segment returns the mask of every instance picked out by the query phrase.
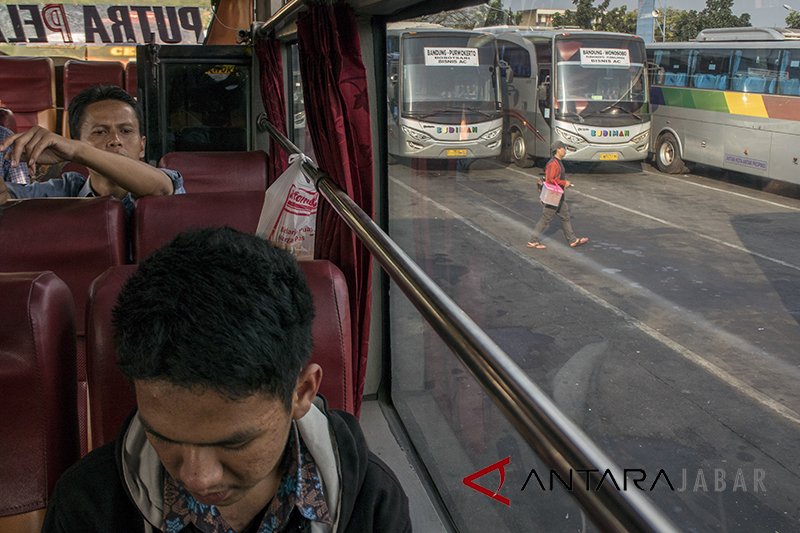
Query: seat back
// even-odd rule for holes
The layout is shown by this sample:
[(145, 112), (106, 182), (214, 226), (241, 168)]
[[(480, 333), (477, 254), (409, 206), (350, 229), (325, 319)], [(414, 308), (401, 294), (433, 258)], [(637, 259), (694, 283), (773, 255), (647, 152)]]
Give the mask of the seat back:
[(8, 533), (40, 531), (49, 496), (57, 479), (66, 468), (79, 458), (76, 412), (75, 356), (74, 304), (68, 286), (52, 272), (28, 273), (0, 273), (0, 389), (3, 393), (3, 400), (0, 404), (2, 427), (0, 434), (0, 531)]
[(72, 99), (78, 94), (84, 90), (97, 85), (110, 85), (124, 87), (124, 66), (118, 61), (88, 61), (71, 59), (65, 62), (63, 73), (63, 103), (64, 109), (63, 113), (62, 132), (64, 136), (70, 137), (68, 118), (68, 107)]
[(254, 151), (224, 152), (171, 152), (164, 155), (159, 162), (159, 167), (175, 169), (180, 171), (184, 178), (184, 185), (187, 193), (195, 193), (233, 191), (262, 191), (266, 190), (268, 157), (264, 151), (256, 150)]
[[(135, 406), (135, 394), (118, 368), (111, 324), (111, 311), (122, 286), (135, 269), (135, 264), (111, 268), (97, 279), (92, 286), (88, 320), (87, 342), (89, 387), (91, 402), (92, 447), (97, 447), (115, 439), (123, 422)], [(314, 301), (315, 317), (312, 327), (313, 347), (311, 360), (324, 368), (320, 392), (326, 399), (330, 407), (353, 413), (355, 404), (352, 383), (352, 349), (348, 292), (344, 276), (338, 268), (327, 260), (299, 261), (307, 280)]]
[(18, 133), (26, 131), (36, 124), (52, 131), (56, 130), (56, 119), (55, 70), (53, 61), (46, 57), (22, 57), (0, 56), (0, 101), (15, 113)]
[(133, 245), (135, 262), (139, 262), (145, 259), (154, 251), (164, 245), (181, 232), (193, 228), (228, 226), (249, 233), (255, 233), (264, 200), (264, 192), (238, 191), (234, 192), (141, 197), (137, 202), (134, 217)]
[(129, 61), (125, 67), (125, 86), (126, 92), (135, 98), (138, 98), (138, 70), (136, 61)]
[(84, 452), (88, 443), (87, 412), (87, 388), (85, 349), (85, 318), (89, 286), (97, 276), (111, 266), (125, 264), (127, 256), (127, 246), (124, 223), (124, 209), (118, 200), (108, 197), (86, 199), (70, 198), (36, 199), (17, 201), (7, 205), (0, 219), (0, 272), (35, 271), (51, 270), (65, 282), (71, 291), (75, 303), (77, 343), (77, 369), (79, 420)]

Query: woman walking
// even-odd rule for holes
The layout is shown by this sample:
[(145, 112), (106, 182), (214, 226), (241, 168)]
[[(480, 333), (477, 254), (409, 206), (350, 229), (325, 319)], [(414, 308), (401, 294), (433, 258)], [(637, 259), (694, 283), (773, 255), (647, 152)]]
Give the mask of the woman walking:
[[(589, 237), (577, 237), (571, 224), (569, 210), (564, 193), (561, 197), (558, 206), (554, 206), (543, 204), (543, 212), (533, 231), (533, 235), (527, 244), (528, 248), (543, 249), (547, 248), (541, 241), (542, 234), (552, 220), (553, 216), (557, 215), (561, 220), (563, 233), (570, 247), (576, 247), (585, 244), (589, 241)], [(566, 153), (566, 148), (563, 142), (557, 141), (552, 144), (553, 157), (547, 164), (545, 168), (545, 183), (553, 185), (557, 185), (565, 191), (572, 185), (566, 176), (562, 159)]]

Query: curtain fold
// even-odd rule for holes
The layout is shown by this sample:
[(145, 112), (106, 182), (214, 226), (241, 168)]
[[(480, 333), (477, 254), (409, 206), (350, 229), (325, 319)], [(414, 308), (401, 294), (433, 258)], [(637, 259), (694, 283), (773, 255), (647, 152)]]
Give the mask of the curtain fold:
[[(259, 77), (262, 99), (268, 120), (285, 136), (287, 136), (287, 128), (285, 110), (285, 102), (280, 42), (276, 39), (272, 37), (265, 39), (258, 39), (255, 43), (255, 50), (259, 63), (260, 70)], [(270, 139), (270, 153), (267, 180), (267, 186), (272, 184), (288, 166), (287, 154), (274, 139)]]
[[(373, 217), (372, 150), (366, 74), (360, 52), (360, 43), (355, 16), (351, 8), (342, 2), (310, 5), (298, 18), (297, 24), (307, 123), (319, 167), (329, 173), (333, 181), (349, 195), (369, 216)], [(371, 274), (370, 255), (345, 224), (324, 201), (319, 206), (315, 258), (330, 260), (342, 270), (348, 282), (351, 312), (351, 334), (354, 352), (352, 366), (355, 391), (355, 415), (359, 415), (364, 385), (369, 336), (371, 297)]]

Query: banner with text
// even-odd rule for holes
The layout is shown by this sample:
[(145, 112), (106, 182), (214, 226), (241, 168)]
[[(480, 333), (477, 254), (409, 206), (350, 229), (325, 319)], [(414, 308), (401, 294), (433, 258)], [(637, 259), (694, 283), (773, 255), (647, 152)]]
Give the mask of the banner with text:
[(198, 44), (203, 42), (206, 28), (212, 14), (209, 1), (190, 5), (147, 5), (75, 4), (0, 4), (0, 43), (15, 44), (40, 44), (44, 45), (93, 44), (101, 45), (122, 44)]

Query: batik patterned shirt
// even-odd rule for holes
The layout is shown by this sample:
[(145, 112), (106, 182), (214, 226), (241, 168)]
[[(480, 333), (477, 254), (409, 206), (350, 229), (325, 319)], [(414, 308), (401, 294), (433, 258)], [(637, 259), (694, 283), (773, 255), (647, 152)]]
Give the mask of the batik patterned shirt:
[[(276, 494), (267, 505), (257, 528), (248, 527), (246, 531), (253, 531), (259, 533), (277, 533), (285, 531), (290, 524), (313, 522), (331, 523), (330, 514), (324, 494), (321, 478), (314, 460), (302, 440), (294, 422), (280, 466), (282, 477)], [(234, 533), (215, 506), (200, 503), (169, 475), (165, 473), (164, 488), (164, 532), (171, 533), (198, 531), (204, 533)]]

